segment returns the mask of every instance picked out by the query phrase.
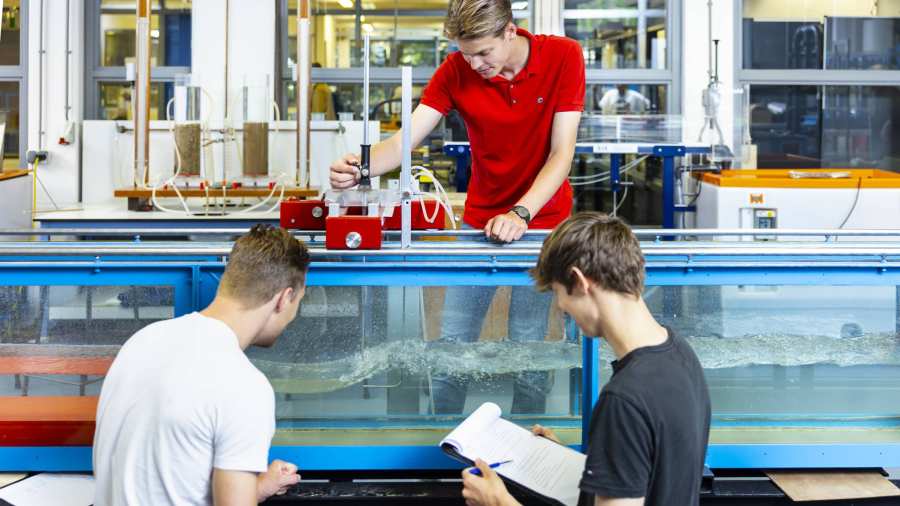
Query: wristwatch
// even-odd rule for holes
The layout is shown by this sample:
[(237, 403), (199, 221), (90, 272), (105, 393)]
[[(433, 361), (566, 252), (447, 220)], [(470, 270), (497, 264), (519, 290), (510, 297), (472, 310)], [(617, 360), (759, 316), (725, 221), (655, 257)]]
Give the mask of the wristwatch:
[(517, 206), (512, 207), (509, 212), (513, 212), (518, 216), (524, 221), (525, 221), (526, 225), (530, 223), (531, 217), (529, 210), (525, 207), (520, 205), (515, 205)]

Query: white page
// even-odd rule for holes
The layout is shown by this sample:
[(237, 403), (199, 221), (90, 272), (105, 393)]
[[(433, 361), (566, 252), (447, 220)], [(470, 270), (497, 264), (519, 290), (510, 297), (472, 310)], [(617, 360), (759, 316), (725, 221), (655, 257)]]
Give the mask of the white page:
[(89, 475), (51, 474), (46, 473), (36, 475), (0, 489), (0, 498), (15, 506), (44, 506), (48, 505), (61, 506), (90, 506), (94, 499), (94, 477)]
[[(585, 467), (586, 456), (569, 448), (533, 434), (529, 431), (513, 423), (498, 417), (490, 424), (490, 418), (483, 414), (472, 424), (457, 432), (469, 419), (465, 421), (444, 440), (450, 440), (453, 435), (460, 440), (461, 448), (457, 447), (459, 453), (473, 461), (479, 458), (488, 463), (512, 461), (497, 468), (499, 474), (540, 494), (557, 500), (567, 505), (577, 506), (579, 495), (579, 483)], [(492, 404), (490, 415), (497, 409), (499, 417), (499, 408)]]
[(463, 449), (475, 444), (482, 437), (481, 434), (493, 423), (500, 418), (501, 410), (499, 406), (493, 403), (488, 402), (483, 404), (471, 414), (457, 427), (441, 441), (440, 446), (447, 444), (455, 448), (458, 453), (468, 456)]

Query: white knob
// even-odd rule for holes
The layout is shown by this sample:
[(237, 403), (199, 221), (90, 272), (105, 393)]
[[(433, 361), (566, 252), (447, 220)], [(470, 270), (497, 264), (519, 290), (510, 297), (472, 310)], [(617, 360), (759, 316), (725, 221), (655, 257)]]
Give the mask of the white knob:
[(354, 231), (347, 234), (345, 241), (346, 246), (350, 249), (358, 249), (362, 242), (362, 238), (359, 233)]

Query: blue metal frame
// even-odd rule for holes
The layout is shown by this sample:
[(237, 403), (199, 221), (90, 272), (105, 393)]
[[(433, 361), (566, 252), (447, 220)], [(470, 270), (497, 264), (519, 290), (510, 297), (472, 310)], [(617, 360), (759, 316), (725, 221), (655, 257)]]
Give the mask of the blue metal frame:
[[(681, 157), (692, 154), (706, 154), (711, 152), (709, 147), (663, 144), (657, 145), (647, 144), (638, 146), (635, 154), (660, 157), (663, 161), (663, 228), (675, 228), (675, 217), (677, 213), (690, 212), (695, 210), (694, 206), (676, 205), (674, 201), (675, 189), (675, 159)], [(444, 146), (443, 150), (445, 155), (456, 158), (457, 175), (471, 163), (471, 152), (468, 143), (453, 143)], [(612, 192), (619, 192), (621, 188), (620, 171), (623, 159), (623, 153), (610, 153), (610, 187)], [(593, 143), (577, 143), (575, 153), (596, 153)]]
[[(900, 286), (900, 258), (875, 256), (818, 257), (694, 256), (648, 256), (647, 286), (734, 285), (839, 285)], [(224, 267), (222, 259), (214, 256), (184, 256), (141, 260), (108, 258), (0, 258), (0, 277), (4, 285), (41, 286), (102, 285), (165, 285), (175, 287), (175, 312), (178, 316), (204, 307), (213, 297)], [(312, 286), (374, 286), (523, 285), (531, 283), (525, 269), (531, 259), (466, 258), (462, 261), (397, 256), (314, 263), (307, 281)], [(707, 465), (712, 468), (859, 467), (900, 467), (900, 444), (710, 444)], [(308, 446), (274, 446), (271, 451), (272, 458), (285, 458), (299, 463), (302, 469), (323, 471), (354, 469), (383, 470), (454, 469), (460, 466), (436, 448), (416, 446)], [(91, 467), (89, 447), (0, 447), (0, 471), (88, 471)], [(585, 338), (581, 404), (583, 439), (587, 437), (591, 411), (600, 389), (598, 340)], [(778, 266), (760, 267), (762, 261)]]

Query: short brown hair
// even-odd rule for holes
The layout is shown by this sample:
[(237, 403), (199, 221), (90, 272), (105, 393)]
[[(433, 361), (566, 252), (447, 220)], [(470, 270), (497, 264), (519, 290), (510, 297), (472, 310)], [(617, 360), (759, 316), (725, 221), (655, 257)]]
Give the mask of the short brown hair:
[(251, 230), (236, 241), (231, 251), (226, 268), (219, 285), (219, 293), (241, 301), (249, 308), (256, 308), (266, 303), (279, 291), (289, 287), (296, 289), (303, 287), (310, 260), (309, 252), (305, 245), (284, 229), (258, 223)]
[(485, 37), (500, 37), (513, 18), (510, 0), (450, 0), (444, 31), (445, 36), (452, 40), (470, 40)]
[(605, 290), (640, 297), (643, 291), (645, 262), (638, 240), (627, 225), (620, 219), (597, 212), (582, 212), (574, 215), (558, 226), (546, 239), (536, 266), (531, 273), (539, 290), (548, 291), (554, 282), (561, 283), (570, 294), (577, 280), (571, 268), (576, 267), (589, 279), (597, 283)]

